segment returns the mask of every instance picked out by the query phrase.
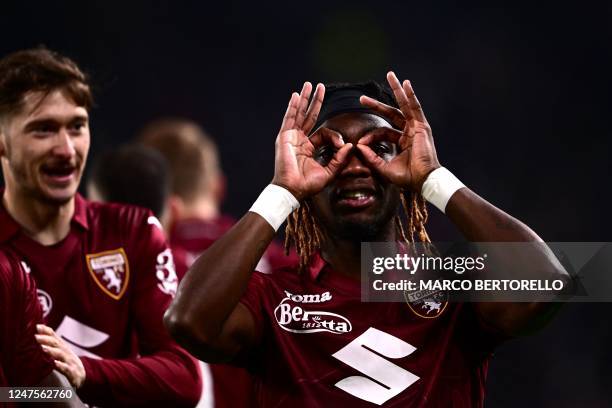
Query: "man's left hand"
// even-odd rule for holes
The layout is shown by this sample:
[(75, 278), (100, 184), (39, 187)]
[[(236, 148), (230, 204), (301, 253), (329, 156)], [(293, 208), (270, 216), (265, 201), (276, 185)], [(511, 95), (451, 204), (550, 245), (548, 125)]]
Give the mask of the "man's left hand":
[(57, 334), (50, 327), (40, 324), (36, 326), (38, 334), (35, 335), (37, 341), (42, 347), (44, 352), (53, 358), (57, 369), (68, 379), (73, 387), (78, 388), (84, 383), (86, 375), (85, 369), (81, 360)]
[[(365, 95), (360, 98), (360, 102), (365, 106), (377, 112), (388, 119), (395, 128), (402, 129), (402, 132), (395, 131), (368, 135), (360, 139), (356, 145), (370, 165), (374, 167), (380, 174), (390, 180), (393, 184), (409, 189), (414, 192), (420, 193), (423, 184), (429, 173), (440, 167), (435, 148), (431, 128), (426, 119), (421, 106), (414, 92), (410, 82), (406, 80), (401, 83), (393, 72), (388, 72), (387, 78), (400, 109), (389, 106)], [(400, 153), (388, 162), (379, 156), (368, 146), (372, 143), (377, 142), (376, 138), (385, 138), (392, 142), (397, 143)]]

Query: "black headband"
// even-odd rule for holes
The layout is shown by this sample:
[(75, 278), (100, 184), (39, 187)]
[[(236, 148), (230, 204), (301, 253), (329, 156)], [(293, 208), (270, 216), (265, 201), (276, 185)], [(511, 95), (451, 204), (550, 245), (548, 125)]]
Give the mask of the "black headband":
[(335, 90), (326, 94), (316, 123), (313, 129), (315, 131), (327, 120), (336, 115), (349, 112), (367, 113), (376, 115), (388, 121), (389, 120), (379, 113), (363, 106), (359, 100), (360, 96), (364, 95), (364, 90), (356, 87), (346, 87), (344, 88)]

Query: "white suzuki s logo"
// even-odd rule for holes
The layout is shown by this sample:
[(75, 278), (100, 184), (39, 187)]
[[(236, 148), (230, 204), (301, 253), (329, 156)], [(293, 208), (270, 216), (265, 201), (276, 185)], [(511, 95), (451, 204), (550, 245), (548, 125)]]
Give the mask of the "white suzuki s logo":
[(319, 294), (292, 294), (285, 290), (286, 296), (274, 310), (275, 317), (280, 327), (284, 330), (295, 333), (305, 333), (328, 332), (339, 334), (347, 333), (352, 330), (352, 326), (349, 320), (343, 316), (331, 312), (306, 310), (300, 305), (316, 303), (323, 303), (332, 299), (331, 293), (327, 292)]

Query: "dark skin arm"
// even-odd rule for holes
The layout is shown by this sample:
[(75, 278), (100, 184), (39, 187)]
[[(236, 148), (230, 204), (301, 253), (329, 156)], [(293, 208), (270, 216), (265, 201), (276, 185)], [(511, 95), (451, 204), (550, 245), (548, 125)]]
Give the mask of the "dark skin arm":
[[(362, 138), (357, 146), (372, 166), (395, 184), (407, 189), (420, 192), (423, 184), (429, 174), (440, 166), (437, 157), (431, 129), (409, 81), (400, 82), (392, 72), (387, 77), (400, 109), (393, 108), (371, 98), (363, 96), (361, 100), (362, 104), (375, 110), (387, 117), (394, 126), (403, 129), (403, 135), (394, 140), (400, 149), (400, 154), (390, 161), (386, 163), (368, 147), (371, 138)], [(470, 242), (542, 242), (541, 238), (527, 226), (518, 220), (494, 206), (468, 188), (461, 188), (452, 195), (444, 212)], [(517, 335), (532, 330), (544, 322), (543, 317), (549, 317), (551, 309), (556, 309), (555, 304), (531, 302), (518, 303), (498, 302), (480, 302), (474, 304), (476, 311), (484, 322), (493, 329), (507, 335)], [(531, 278), (549, 278), (553, 277), (569, 282), (569, 276), (548, 248), (544, 245), (537, 245), (530, 257), (526, 268), (540, 271), (541, 276), (531, 276)]]
[[(275, 235), (274, 229), (260, 215), (249, 212), (229, 231), (202, 254), (190, 269), (179, 286), (178, 293), (164, 317), (164, 323), (176, 341), (192, 354), (208, 362), (227, 362), (243, 350), (251, 348), (257, 341), (257, 331), (251, 312), (239, 302), (258, 262)], [(293, 93), (276, 141), (275, 152), (275, 173), (272, 183), (286, 188), (299, 200), (320, 191), (339, 170), (352, 145), (343, 143), (339, 137), (329, 136), (325, 142), (334, 144), (338, 149), (330, 163), (323, 167), (314, 159), (315, 147), (308, 136), (316, 121), (324, 96), (324, 87), (319, 83), (309, 106), (309, 99), (313, 86), (306, 82), (300, 94)]]
[[(454, 193), (446, 206), (446, 214), (468, 240), (475, 242), (542, 242), (541, 238), (525, 224), (494, 206), (467, 188), (463, 188)], [(529, 333), (540, 328), (551, 319), (560, 304), (555, 303), (533, 302), (479, 302), (474, 305), (482, 320), (489, 326), (506, 335), (513, 336)], [(569, 276), (550, 250), (544, 245), (529, 246), (529, 256), (524, 256), (525, 262), (524, 270), (535, 272), (529, 278), (536, 278), (549, 279), (554, 278), (563, 280), (566, 284), (570, 282)], [(512, 249), (508, 248), (506, 253), (501, 255), (512, 259), (514, 255)]]
[(164, 323), (176, 341), (192, 354), (202, 360), (215, 363), (228, 361), (244, 348), (248, 348), (256, 342), (256, 333), (254, 321), (249, 310), (244, 306), (239, 301), (258, 262), (275, 235), (274, 229), (260, 216), (254, 213), (247, 213), (236, 225), (199, 257), (182, 280), (175, 298), (164, 317)]

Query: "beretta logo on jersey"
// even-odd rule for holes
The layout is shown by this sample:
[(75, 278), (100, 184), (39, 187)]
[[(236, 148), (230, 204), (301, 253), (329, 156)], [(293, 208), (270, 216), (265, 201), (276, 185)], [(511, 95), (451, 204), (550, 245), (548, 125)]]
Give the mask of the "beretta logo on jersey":
[(286, 296), (274, 310), (275, 317), (280, 327), (287, 331), (295, 333), (305, 333), (328, 332), (339, 334), (347, 333), (352, 330), (352, 326), (349, 320), (343, 316), (331, 312), (306, 310), (309, 304), (317, 304), (326, 302), (332, 299), (332, 295), (328, 292), (317, 294), (295, 294), (285, 291)]
[(406, 301), (410, 309), (418, 316), (424, 318), (435, 318), (441, 315), (447, 306), (448, 304), (448, 294), (444, 291), (439, 291), (422, 290), (410, 292), (405, 291), (404, 294)]
[(119, 249), (101, 252), (96, 254), (86, 254), (86, 261), (88, 268), (94, 280), (103, 291), (105, 293), (114, 299), (119, 300), (122, 296), (127, 288), (130, 274), (128, 260), (123, 247)]

